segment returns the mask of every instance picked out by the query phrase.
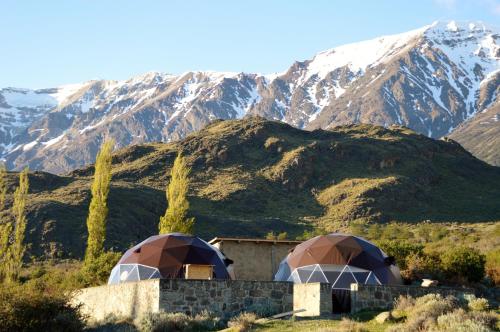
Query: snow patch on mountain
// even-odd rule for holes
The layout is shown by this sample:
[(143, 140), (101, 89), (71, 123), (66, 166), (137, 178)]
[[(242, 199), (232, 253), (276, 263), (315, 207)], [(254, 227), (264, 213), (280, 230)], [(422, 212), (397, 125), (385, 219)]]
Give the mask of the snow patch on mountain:
[[(440, 137), (477, 112), (480, 89), (500, 71), (499, 33), (479, 22), (436, 22), (428, 26), (401, 34), (386, 36), (341, 46), (319, 53), (309, 60), (295, 63), (287, 72), (267, 75), (226, 72), (199, 71), (173, 75), (157, 72), (150, 72), (120, 81), (96, 81), (67, 85), (52, 89), (34, 90), (8, 88), (0, 90), (0, 156), (18, 156), (21, 151), (30, 151), (28, 155), (43, 159), (47, 149), (54, 156), (62, 143), (68, 148), (114, 133), (121, 139), (120, 146), (151, 141), (179, 139), (217, 118), (229, 119), (241, 118), (250, 113), (282, 121), (304, 129), (313, 122), (321, 122), (323, 129), (340, 123), (358, 122), (376, 118), (380, 125), (396, 124), (409, 126), (423, 133)], [(380, 109), (373, 117), (361, 111), (366, 98), (374, 101), (382, 99)], [(494, 91), (483, 104), (491, 103), (497, 98)], [(400, 76), (402, 80), (397, 87), (393, 86)]]

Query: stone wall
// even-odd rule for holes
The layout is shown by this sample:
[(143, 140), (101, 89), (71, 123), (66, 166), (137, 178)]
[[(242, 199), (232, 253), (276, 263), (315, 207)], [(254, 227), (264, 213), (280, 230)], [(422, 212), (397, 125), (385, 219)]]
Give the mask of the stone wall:
[(136, 317), (146, 312), (157, 312), (159, 309), (159, 280), (147, 280), (145, 281), (101, 286), (82, 289), (77, 291), (73, 294), (71, 302), (74, 304), (82, 304), (82, 310), (83, 314), (88, 315), (91, 320), (100, 321), (109, 316), (124, 317)]
[(405, 286), (390, 286), (386, 285), (382, 286), (355, 284), (351, 284), (351, 311), (356, 312), (365, 309), (391, 309), (395, 300), (401, 295), (409, 295), (413, 297), (419, 297), (431, 293), (438, 293), (444, 295), (442, 296), (452, 295), (458, 298), (463, 298), (474, 293), (473, 289), (463, 288), (435, 287)]
[[(223, 318), (228, 318), (242, 311), (264, 309), (277, 313), (306, 309), (297, 316), (318, 316), (332, 314), (331, 285), (322, 283), (298, 284), (283, 282), (232, 280), (211, 280), (157, 279), (151, 280), (88, 288), (74, 292), (71, 302), (75, 304), (82, 304), (82, 312), (92, 320), (102, 320), (111, 315), (135, 318), (146, 312), (155, 312), (162, 311), (195, 314), (207, 310)], [(460, 288), (405, 286), (376, 286), (351, 284), (351, 311), (355, 312), (365, 309), (389, 309), (400, 295), (409, 295), (416, 297), (431, 293), (439, 293), (443, 295), (452, 295), (461, 298), (474, 293), (472, 289)]]
[(306, 284), (294, 284), (293, 291), (293, 311), (306, 310), (295, 314), (296, 316), (307, 317), (323, 316), (332, 314), (332, 304), (331, 285), (324, 283), (310, 283)]
[(293, 284), (286, 282), (249, 281), (235, 280), (212, 280), (157, 279), (144, 281), (102, 286), (83, 289), (74, 293), (71, 302), (75, 304), (82, 304), (82, 312), (92, 320), (99, 321), (111, 315), (118, 317), (126, 317), (135, 318), (146, 312), (155, 312), (162, 311), (195, 314), (205, 310), (210, 311), (221, 317), (227, 318), (245, 310), (266, 309), (279, 313), (292, 310), (293, 302)]
[(227, 318), (240, 312), (257, 308), (265, 308), (277, 313), (291, 311), (293, 303), (293, 284), (286, 282), (256, 281), (232, 280), (197, 280), (165, 279), (160, 281), (160, 290), (159, 309), (168, 312), (184, 312), (190, 314), (195, 314), (205, 310), (212, 312), (221, 317)]

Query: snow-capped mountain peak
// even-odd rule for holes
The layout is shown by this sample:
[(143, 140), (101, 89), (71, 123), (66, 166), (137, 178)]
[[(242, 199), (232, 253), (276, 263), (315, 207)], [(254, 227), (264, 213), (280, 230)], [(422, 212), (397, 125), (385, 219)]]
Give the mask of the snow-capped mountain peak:
[(174, 75), (158, 72), (150, 72), (121, 81), (97, 80), (50, 89), (34, 90), (8, 88), (0, 90), (0, 155), (6, 159), (9, 168), (21, 168), (27, 163), (33, 168), (61, 172), (93, 161), (100, 143), (106, 136), (113, 136), (120, 146), (152, 141), (169, 141), (178, 139), (216, 119), (240, 118), (249, 114), (282, 121), (301, 128), (329, 128), (339, 124), (364, 122), (388, 126), (392, 124), (404, 125), (434, 138), (446, 135), (462, 123), (498, 100), (500, 76), (500, 37), (498, 30), (480, 22), (451, 22), (438, 22), (407, 32), (339, 46), (317, 54), (309, 60), (294, 63), (285, 73), (266, 75), (230, 72), (196, 71)]

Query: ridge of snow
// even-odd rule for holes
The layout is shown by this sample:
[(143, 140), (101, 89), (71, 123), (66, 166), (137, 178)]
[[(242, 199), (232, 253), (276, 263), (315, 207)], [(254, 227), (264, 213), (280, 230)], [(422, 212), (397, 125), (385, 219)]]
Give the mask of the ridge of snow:
[(307, 64), (307, 71), (304, 77), (304, 81), (307, 81), (311, 76), (316, 75), (321, 79), (325, 78), (327, 74), (340, 67), (348, 66), (351, 71), (355, 73), (364, 72), (367, 67), (373, 66), (387, 58), (397, 50), (407, 45), (410, 40), (420, 35), (430, 27), (430, 25), (404, 33), (384, 36), (368, 40), (342, 45), (319, 53)]
[(87, 82), (83, 83), (81, 83), (64, 85), (57, 87), (57, 92), (50, 94), (50, 96), (54, 98), (57, 102), (58, 105), (62, 104), (65, 101), (75, 93), (79, 90), (84, 87), (89, 83)]

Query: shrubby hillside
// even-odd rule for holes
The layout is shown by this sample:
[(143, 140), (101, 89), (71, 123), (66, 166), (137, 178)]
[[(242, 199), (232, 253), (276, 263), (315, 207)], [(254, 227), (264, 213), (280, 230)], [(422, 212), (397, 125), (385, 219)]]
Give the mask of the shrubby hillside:
[[(328, 130), (303, 131), (282, 123), (253, 117), (240, 120), (217, 121), (177, 143), (151, 143), (132, 146), (114, 153), (112, 186), (109, 198), (108, 247), (120, 251), (156, 232), (159, 217), (166, 208), (165, 187), (168, 181), (167, 175), (178, 152), (182, 152), (192, 169), (190, 195), (192, 215), (196, 217), (195, 233), (205, 238), (216, 236), (263, 236), (270, 231), (287, 232), (291, 238), (317, 227), (328, 230), (341, 229), (353, 224), (382, 223), (393, 221), (416, 223), (425, 220), (436, 222), (475, 222), (500, 220), (500, 169), (478, 160), (454, 141), (431, 139), (400, 126), (386, 128), (370, 125), (347, 125)], [(90, 197), (89, 193), (93, 170), (91, 166), (62, 176), (39, 172), (30, 174), (27, 239), (31, 244), (30, 254), (48, 257), (82, 257), (87, 232), (85, 222)], [(10, 194), (14, 187), (17, 174), (9, 173)]]

